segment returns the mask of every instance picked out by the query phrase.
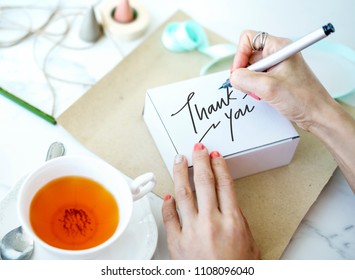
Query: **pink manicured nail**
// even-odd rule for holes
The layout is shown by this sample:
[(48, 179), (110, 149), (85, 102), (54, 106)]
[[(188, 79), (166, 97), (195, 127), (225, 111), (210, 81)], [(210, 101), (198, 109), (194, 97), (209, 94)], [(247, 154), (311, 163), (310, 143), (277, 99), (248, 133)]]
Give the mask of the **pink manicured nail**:
[(260, 98), (256, 95), (255, 94), (250, 92), (246, 92), (246, 94), (247, 94), (253, 98), (257, 100), (260, 100)]
[(167, 201), (171, 199), (171, 195), (169, 194), (168, 194), (164, 197), (164, 201)]
[(210, 153), (210, 157), (211, 159), (220, 157), (221, 156), (219, 152), (218, 151), (214, 151)]
[(203, 149), (205, 148), (203, 144), (201, 143), (196, 143), (194, 146), (194, 151), (204, 150)]

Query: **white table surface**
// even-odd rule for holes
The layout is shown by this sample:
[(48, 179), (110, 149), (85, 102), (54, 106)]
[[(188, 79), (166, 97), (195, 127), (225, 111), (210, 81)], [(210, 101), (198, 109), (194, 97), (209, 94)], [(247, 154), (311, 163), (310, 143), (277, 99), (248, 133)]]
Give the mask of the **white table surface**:
[[(96, 44), (85, 50), (75, 50), (59, 47), (54, 50), (49, 57), (47, 65), (48, 72), (61, 79), (75, 81), (75, 84), (51, 79), (57, 98), (54, 115), (58, 116), (138, 45), (166, 19), (178, 9), (185, 11), (201, 24), (233, 42), (237, 42), (242, 29), (252, 29), (266, 31), (272, 34), (287, 37), (295, 37), (302, 36), (329, 22), (335, 24), (336, 32), (329, 39), (355, 49), (355, 36), (353, 36), (355, 3), (353, 0), (340, 0), (335, 2), (328, 0), (309, 1), (305, 0), (291, 1), (276, 0), (272, 1), (214, 0), (140, 0), (152, 15), (151, 24), (147, 33), (144, 37), (130, 43), (114, 42), (109, 38), (103, 36)], [(281, 259), (355, 259), (355, 198), (340, 171), (336, 169), (335, 173), (303, 220)], [(53, 126), (8, 100), (0, 96), (0, 197), (25, 174), (44, 161), (48, 147), (53, 141), (62, 141), (67, 149), (67, 154), (92, 154), (59, 125)], [(0, 48), (0, 86), (17, 95), (45, 111), (50, 112), (52, 104), (51, 92), (39, 66), (53, 43), (39, 34), (30, 38), (18, 45), (8, 48)], [(154, 255), (154, 259), (165, 259), (169, 257), (166, 247), (166, 239), (161, 217), (161, 199), (152, 194), (148, 197), (160, 231), (157, 249)], [(58, 0), (37, 1), (33, 0), (0, 0), (0, 6), (15, 5), (33, 5), (54, 8)], [(26, 23), (31, 16), (34, 25), (42, 23), (49, 14), (47, 10), (34, 13), (13, 14), (10, 18)], [(63, 0), (60, 5), (66, 14), (70, 12), (69, 7), (82, 7), (81, 11), (100, 1), (90, 0)], [(73, 46), (86, 46), (77, 36), (82, 17), (77, 16), (67, 43)], [(14, 32), (6, 32), (0, 28), (0, 41), (13, 36)], [(56, 25), (51, 26), (50, 31), (60, 31), (64, 23), (58, 20)], [(355, 94), (343, 99), (351, 104), (355, 105)], [(0, 24), (4, 24), (4, 17), (10, 15), (0, 11)], [(329, 66), (330, 75), (335, 74)], [(333, 87), (339, 86), (335, 79)]]

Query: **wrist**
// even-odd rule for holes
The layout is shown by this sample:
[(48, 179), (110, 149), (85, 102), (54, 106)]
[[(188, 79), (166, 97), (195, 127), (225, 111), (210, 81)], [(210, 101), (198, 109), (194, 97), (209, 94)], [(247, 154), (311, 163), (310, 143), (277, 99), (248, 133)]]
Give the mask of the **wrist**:
[(315, 123), (318, 124), (311, 127), (310, 131), (313, 133), (322, 141), (331, 153), (339, 166), (342, 172), (355, 194), (355, 163), (354, 159), (355, 155), (354, 149), (355, 131), (355, 121), (350, 114), (349, 114), (338, 104), (334, 100), (334, 104), (326, 109), (328, 115), (322, 115), (325, 117), (321, 122), (320, 120)]
[(335, 143), (339, 137), (346, 137), (346, 133), (347, 133), (345, 129), (348, 125), (352, 126), (353, 121), (350, 115), (349, 115), (335, 100), (331, 99), (324, 102), (327, 102), (318, 108), (320, 109), (314, 113), (313, 120), (308, 130), (323, 141), (326, 145), (332, 147)]

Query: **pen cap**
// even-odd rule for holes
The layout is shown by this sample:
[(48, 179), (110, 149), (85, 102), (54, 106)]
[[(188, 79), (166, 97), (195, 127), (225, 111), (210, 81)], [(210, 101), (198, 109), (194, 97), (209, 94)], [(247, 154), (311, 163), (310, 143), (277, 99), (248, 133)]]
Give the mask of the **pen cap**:
[(330, 23), (327, 23), (329, 24), (323, 26), (324, 33), (328, 36), (330, 33), (334, 33), (335, 31), (335, 30), (334, 26)]

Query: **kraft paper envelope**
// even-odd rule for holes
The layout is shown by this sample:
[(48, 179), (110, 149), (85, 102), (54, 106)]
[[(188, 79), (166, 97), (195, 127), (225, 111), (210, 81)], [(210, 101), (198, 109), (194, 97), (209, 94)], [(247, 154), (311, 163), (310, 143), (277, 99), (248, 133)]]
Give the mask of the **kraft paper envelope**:
[[(158, 184), (153, 192), (162, 197), (166, 194), (174, 192), (172, 180), (165, 166), (142, 118), (142, 113), (147, 89), (199, 76), (199, 70), (211, 59), (195, 51), (184, 53), (172, 53), (165, 49), (161, 42), (161, 36), (165, 23), (134, 51), (58, 118), (59, 123), (85, 146), (127, 175), (133, 178), (147, 171), (153, 171), (157, 177)], [(248, 220), (254, 236), (261, 249), (263, 259), (278, 259), (281, 255), (302, 219), (334, 172), (336, 163), (321, 142), (308, 133), (298, 129), (301, 139), (292, 162), (287, 166), (244, 178), (235, 181), (238, 200)], [(225, 40), (212, 33), (207, 31), (211, 44), (225, 43)], [(189, 18), (179, 11), (169, 21), (183, 21)]]

